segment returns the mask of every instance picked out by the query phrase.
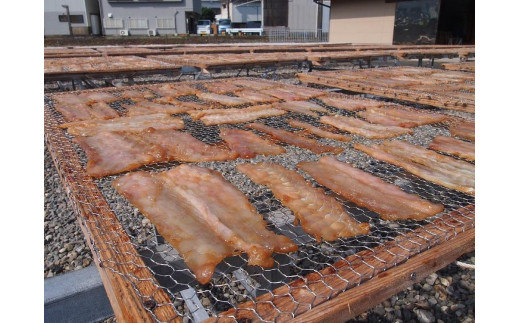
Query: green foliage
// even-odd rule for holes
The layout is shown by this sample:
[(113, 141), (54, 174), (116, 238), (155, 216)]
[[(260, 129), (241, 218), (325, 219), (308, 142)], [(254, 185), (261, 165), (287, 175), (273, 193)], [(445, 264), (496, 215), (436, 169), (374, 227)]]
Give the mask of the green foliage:
[(206, 19), (211, 21), (215, 21), (215, 14), (213, 10), (209, 8), (203, 7), (202, 6), (201, 14), (199, 18), (200, 19)]

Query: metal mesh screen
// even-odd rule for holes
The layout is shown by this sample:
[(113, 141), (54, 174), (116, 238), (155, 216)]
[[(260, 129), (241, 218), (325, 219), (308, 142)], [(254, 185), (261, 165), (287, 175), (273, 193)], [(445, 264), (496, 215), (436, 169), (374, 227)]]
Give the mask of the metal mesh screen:
[[(259, 213), (263, 215), (270, 231), (287, 236), (298, 244), (298, 251), (287, 254), (274, 254), (275, 264), (271, 269), (247, 266), (247, 257), (240, 255), (227, 258), (218, 265), (209, 284), (200, 285), (174, 248), (157, 233), (153, 224), (111, 187), (112, 181), (122, 175), (107, 176), (93, 181), (83, 170), (87, 160), (83, 151), (70, 141), (70, 136), (55, 127), (64, 120), (53, 107), (53, 99), (45, 98), (46, 141), (96, 260), (100, 266), (113, 272), (133, 290), (142, 306), (158, 321), (168, 321), (175, 318), (199, 322), (209, 318), (236, 319), (247, 318), (264, 321), (272, 321), (291, 318), (371, 278), (379, 272), (397, 265), (412, 256), (474, 226), (474, 197), (448, 189), (421, 179), (395, 166), (374, 159), (352, 148), (353, 143), (369, 144), (377, 141), (352, 134), (353, 142), (346, 143), (314, 137), (321, 142), (345, 148), (338, 158), (398, 186), (405, 191), (446, 206), (443, 213), (423, 221), (384, 221), (375, 213), (347, 201), (323, 186), (326, 193), (336, 197), (356, 220), (370, 223), (370, 234), (353, 238), (341, 238), (333, 242), (323, 241), (319, 243), (294, 223), (294, 214), (276, 199), (268, 188), (256, 184), (234, 167), (240, 163), (270, 161), (294, 170), (297, 162), (317, 160), (319, 156), (307, 150), (281, 143), (288, 152), (277, 156), (258, 156), (250, 160), (238, 159), (233, 161), (194, 163), (200, 166), (219, 171), (226, 179), (244, 193)], [(206, 126), (200, 121), (192, 121), (188, 115), (182, 115), (186, 131), (205, 143), (216, 144), (221, 141), (217, 126)], [(427, 146), (436, 135), (450, 135), (445, 123), (414, 128), (414, 134), (398, 137), (414, 144)], [(319, 126), (319, 121), (315, 117), (293, 113), (256, 120), (273, 127), (296, 131), (287, 124), (287, 118), (294, 118)], [(155, 172), (165, 171), (180, 164), (178, 161), (145, 166), (140, 169)], [(327, 106), (318, 99), (310, 99), (336, 114), (349, 115), (354, 113)], [(120, 105), (132, 101), (120, 100), (109, 104), (124, 115), (125, 109)], [(316, 187), (322, 187), (305, 173), (297, 171)], [(183, 96), (179, 100), (196, 101), (196, 96)], [(227, 125), (227, 127), (243, 128), (243, 124)], [(201, 82), (189, 82), (202, 89)], [(146, 85), (132, 88), (147, 90)], [(116, 89), (110, 93), (119, 94)]]
[[(402, 100), (412, 104), (417, 103), (441, 108), (469, 113), (475, 113), (475, 83), (474, 76), (469, 73), (454, 71), (447, 71), (424, 68), (396, 67), (385, 67), (387, 68), (328, 71), (321, 71), (307, 74), (299, 73), (297, 77), (304, 82), (339, 88), (359, 93), (365, 93), (389, 98)], [(402, 82), (403, 76), (408, 81)]]

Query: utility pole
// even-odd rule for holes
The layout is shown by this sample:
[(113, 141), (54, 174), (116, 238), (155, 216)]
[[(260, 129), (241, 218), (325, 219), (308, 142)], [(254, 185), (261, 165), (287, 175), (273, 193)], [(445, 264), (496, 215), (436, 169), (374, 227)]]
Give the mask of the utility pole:
[(230, 14), (230, 7), (229, 9), (230, 4), (230, 0), (227, 0), (227, 7), (226, 5), (227, 11), (227, 18), (230, 19), (231, 19)]
[(66, 13), (67, 17), (69, 31), (69, 35), (72, 36), (73, 34), (71, 23), (69, 7), (68, 5), (62, 5), (62, 7), (66, 9)]

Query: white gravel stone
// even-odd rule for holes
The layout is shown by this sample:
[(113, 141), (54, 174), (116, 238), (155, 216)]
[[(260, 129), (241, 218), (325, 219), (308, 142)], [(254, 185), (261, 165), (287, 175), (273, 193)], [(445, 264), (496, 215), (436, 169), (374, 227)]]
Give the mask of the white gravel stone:
[(429, 285), (433, 286), (435, 282), (438, 277), (439, 276), (435, 273), (433, 273), (430, 275), (425, 279), (426, 281)]
[(420, 323), (431, 323), (435, 322), (435, 316), (429, 311), (421, 309), (417, 309), (415, 312)]

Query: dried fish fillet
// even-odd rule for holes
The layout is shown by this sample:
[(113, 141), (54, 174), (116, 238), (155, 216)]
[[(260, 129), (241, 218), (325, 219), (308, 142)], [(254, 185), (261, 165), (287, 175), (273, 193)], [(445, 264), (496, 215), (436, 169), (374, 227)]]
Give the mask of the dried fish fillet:
[(74, 122), (98, 119), (108, 119), (120, 117), (116, 110), (112, 109), (107, 103), (99, 101), (101, 102), (94, 102), (89, 105), (86, 103), (64, 104), (57, 102), (54, 105), (55, 109), (60, 112), (65, 120), (69, 122)]
[(162, 104), (153, 102), (145, 101), (140, 101), (133, 105), (123, 105), (123, 107), (127, 109), (127, 116), (133, 116), (149, 114), (165, 113), (166, 114), (177, 114), (186, 112), (190, 110), (190, 108), (182, 106), (169, 104)]
[(55, 104), (54, 106), (57, 111), (61, 113), (64, 119), (69, 122), (74, 122), (88, 120), (92, 120), (92, 115), (90, 111), (91, 109), (87, 104), (83, 103), (76, 103), (74, 104)]
[(275, 97), (271, 96), (267, 94), (252, 90), (246, 90), (239, 91), (234, 94), (239, 97), (247, 100), (252, 103), (271, 103), (279, 101), (279, 99)]
[(166, 101), (153, 100), (155, 101), (153, 102), (171, 104), (188, 108), (191, 110), (202, 110), (222, 107), (221, 105), (215, 102), (205, 103), (193, 102), (192, 100), (191, 102), (187, 101), (183, 101), (173, 98), (170, 99)]
[(365, 109), (371, 107), (381, 107), (384, 103), (379, 101), (362, 99), (356, 99), (351, 97), (338, 95), (330, 95), (328, 96), (319, 97), (319, 100), (328, 105), (340, 109), (350, 111), (356, 111)]
[(285, 101), (287, 102), (275, 103), (272, 106), (275, 108), (279, 109), (308, 115), (317, 117), (319, 115), (314, 112), (315, 111), (321, 112), (325, 113), (329, 113), (327, 109), (315, 103), (307, 101)]
[(198, 212), (198, 216), (206, 221), (217, 235), (236, 250), (244, 251), (249, 255), (248, 264), (269, 267), (274, 264), (274, 260), (271, 256), (273, 252), (283, 253), (296, 251), (297, 247), (288, 237), (275, 234), (267, 229), (263, 218), (248, 201), (247, 196), (224, 179), (220, 173), (207, 169), (185, 164), (165, 173), (169, 184), (178, 188), (187, 203), (194, 205)]
[(167, 161), (174, 160), (186, 162), (226, 161), (236, 159), (239, 154), (226, 148), (213, 145), (209, 145), (193, 137), (193, 136), (186, 132), (171, 130), (158, 130), (156, 131), (150, 131), (146, 132), (146, 140), (163, 148), (166, 151)]
[(130, 173), (113, 182), (113, 186), (152, 221), (162, 236), (178, 250), (188, 266), (194, 273), (198, 281), (203, 284), (209, 282), (216, 266), (221, 260), (235, 252), (245, 251), (249, 257), (249, 264), (270, 267), (274, 263), (272, 252), (288, 253), (297, 250), (297, 246), (287, 237), (275, 234), (267, 229), (262, 216), (258, 214), (245, 195), (228, 182), (217, 172), (191, 165), (182, 165), (168, 171), (156, 174), (143, 172)]
[(107, 103), (103, 102), (96, 102), (91, 104), (91, 108), (90, 112), (94, 119), (108, 119), (116, 118), (120, 117), (116, 110), (110, 107)]
[(65, 105), (88, 104), (89, 99), (84, 96), (76, 95), (78, 94), (68, 93), (64, 93), (66, 94), (61, 94), (53, 95), (52, 98), (56, 107), (57, 103), (59, 105)]
[(220, 130), (220, 136), (232, 150), (238, 153), (240, 158), (253, 158), (258, 154), (266, 156), (269, 155), (278, 155), (286, 152), (284, 148), (258, 136), (252, 132), (238, 129), (222, 128)]
[(428, 124), (436, 123), (444, 121), (447, 117), (446, 115), (407, 110), (387, 107), (381, 108), (368, 108), (364, 111), (357, 112), (357, 115), (372, 123), (380, 124), (388, 126), (393, 126), (410, 128)]
[(203, 100), (218, 102), (219, 103), (226, 106), (234, 106), (247, 104), (250, 102), (249, 101), (243, 98), (235, 97), (224, 95), (212, 93), (211, 93), (202, 92), (197, 94), (198, 97)]
[(280, 99), (287, 101), (307, 100), (310, 97), (291, 92), (290, 90), (286, 90), (282, 88), (267, 88), (269, 89), (260, 90), (260, 92), (277, 98)]
[(64, 105), (85, 104), (91, 104), (97, 102), (103, 102), (108, 103), (120, 100), (120, 98), (111, 93), (105, 92), (85, 92), (77, 94), (73, 93), (57, 94), (51, 97), (56, 103)]
[(168, 84), (154, 85), (146, 86), (156, 93), (160, 94), (163, 97), (173, 98), (175, 97), (189, 95), (195, 95), (202, 92), (194, 87), (185, 84), (179, 83), (166, 83)]
[(451, 126), (449, 128), (451, 135), (457, 137), (475, 142), (475, 122), (465, 121), (467, 122), (461, 122)]
[[(234, 117), (239, 114), (243, 114), (242, 115), (250, 113), (262, 111), (263, 112), (267, 110), (271, 110), (271, 105), (259, 105), (245, 108), (231, 108), (213, 109), (193, 110), (186, 112), (191, 116), (193, 120), (198, 120), (205, 116), (214, 115), (222, 115), (225, 120), (230, 117)], [(286, 112), (278, 110), (282, 114)], [(236, 117), (240, 119), (245, 117)]]
[(230, 93), (234, 93), (243, 89), (233, 84), (226, 82), (221, 82), (217, 83), (216, 81), (210, 83), (204, 84), (204, 87), (208, 90), (213, 93), (221, 94)]
[(319, 183), (327, 187), (336, 192), (348, 200), (358, 205), (379, 213), (384, 220), (403, 220), (407, 219), (422, 220), (434, 215), (443, 211), (444, 206), (439, 204), (435, 204), (421, 198), (417, 195), (407, 193), (401, 190), (398, 186), (385, 182), (381, 179), (368, 173), (353, 167), (346, 163), (341, 162), (332, 157), (327, 156), (322, 158), (317, 162), (301, 162), (296, 166), (308, 173)]
[(261, 80), (257, 80), (232, 78), (224, 81), (228, 83), (236, 85), (241, 86), (247, 89), (258, 90), (266, 89), (276, 87), (277, 85), (276, 83), (272, 82), (266, 82)]
[(451, 137), (441, 136), (436, 136), (432, 142), (429, 146), (429, 148), (438, 151), (446, 153), (463, 158), (467, 160), (474, 161), (475, 159), (475, 144), (471, 142), (462, 141)]
[(314, 238), (320, 242), (322, 238), (328, 241), (333, 241), (341, 237), (351, 237), (369, 233), (369, 225), (366, 223), (359, 223), (354, 219), (344, 210), (342, 205), (334, 198), (324, 193), (322, 189), (315, 188), (300, 175), (296, 171), (289, 170), (280, 165), (271, 163), (260, 163), (256, 164), (242, 164), (237, 166), (237, 169), (252, 179), (256, 184), (269, 186), (276, 198), (280, 200), (285, 206), (292, 210), (305, 232), (311, 234)]
[(291, 119), (287, 121), (291, 127), (302, 128), (307, 132), (320, 137), (336, 140), (345, 142), (349, 142), (353, 139), (349, 136), (347, 136), (340, 134), (334, 133), (312, 125), (298, 120)]
[(354, 148), (362, 151), (375, 158), (395, 165), (403, 168), (411, 173), (424, 179), (451, 189), (457, 190), (471, 195), (475, 195), (475, 166), (469, 163), (439, 154), (430, 150), (401, 141), (388, 141), (378, 145), (367, 146), (359, 144), (354, 144)]
[(320, 122), (333, 126), (341, 130), (360, 135), (370, 139), (385, 139), (407, 134), (413, 133), (413, 131), (409, 129), (401, 127), (377, 125), (353, 117), (349, 117), (338, 115), (333, 116), (323, 116), (320, 118)]
[(94, 177), (101, 177), (135, 169), (145, 165), (164, 160), (166, 159), (166, 152), (160, 146), (151, 144), (144, 139), (142, 135), (120, 133), (114, 132), (101, 132), (92, 136), (74, 138), (73, 142), (77, 143), (86, 153), (88, 160), (86, 167), (87, 174)]
[(88, 99), (88, 103), (102, 102), (107, 103), (114, 102), (120, 100), (120, 98), (111, 93), (105, 92), (88, 92), (84, 93), (78, 94)]
[(91, 120), (62, 124), (59, 128), (66, 128), (69, 134), (76, 136), (91, 136), (101, 132), (108, 131), (141, 132), (149, 128), (160, 129), (182, 129), (184, 126), (184, 122), (179, 118), (173, 117), (168, 114), (151, 114), (116, 118), (105, 120)]
[(284, 84), (283, 86), (279, 87), (278, 88), (284, 91), (294, 93), (300, 96), (306, 100), (313, 98), (318, 97), (324, 96), (328, 94), (328, 92), (321, 90), (313, 88), (302, 86)]
[(202, 122), (206, 125), (233, 124), (247, 122), (255, 120), (260, 118), (267, 117), (283, 115), (286, 111), (281, 110), (270, 107), (270, 106), (261, 105), (240, 109), (223, 109), (219, 111), (212, 111), (208, 110), (205, 115), (200, 118)]
[(156, 130), (152, 128), (146, 131), (139, 133), (113, 132), (101, 132), (91, 136), (74, 138), (73, 141), (80, 145), (86, 153), (88, 159), (86, 170), (90, 176), (99, 177), (115, 174), (136, 169), (144, 165), (175, 160), (186, 162), (220, 161), (236, 159), (237, 153), (221, 147), (208, 145), (198, 140), (187, 133), (174, 130)]
[(144, 99), (151, 99), (155, 97), (155, 94), (150, 91), (130, 90), (125, 90), (120, 94), (123, 99), (139, 100)]
[(289, 132), (284, 130), (280, 129), (273, 128), (260, 123), (253, 123), (246, 125), (246, 127), (269, 134), (277, 140), (309, 150), (317, 154), (325, 153), (328, 152), (336, 154), (344, 150), (342, 148), (326, 145), (320, 143), (316, 140)]
[(229, 245), (211, 229), (210, 225), (200, 216), (197, 207), (187, 202), (183, 196), (174, 185), (169, 184), (164, 173), (150, 173), (141, 171), (127, 174), (113, 182), (113, 187), (143, 213), (155, 226), (157, 230), (181, 255), (188, 268), (192, 270), (198, 282), (204, 284), (209, 282), (217, 265), (225, 258), (233, 254), (233, 247)]

